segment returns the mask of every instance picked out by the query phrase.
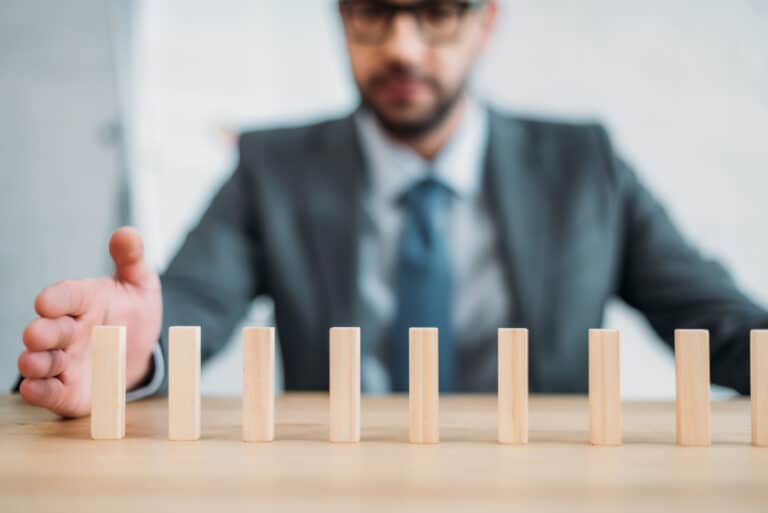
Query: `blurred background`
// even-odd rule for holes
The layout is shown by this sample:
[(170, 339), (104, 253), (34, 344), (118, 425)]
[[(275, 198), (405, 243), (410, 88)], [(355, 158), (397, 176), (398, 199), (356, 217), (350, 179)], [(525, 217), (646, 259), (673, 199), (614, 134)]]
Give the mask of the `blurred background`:
[[(161, 271), (214, 192), (233, 169), (235, 133), (243, 129), (274, 124), (299, 123), (349, 112), (358, 102), (344, 56), (340, 23), (331, 0), (4, 0), (0, 1), (0, 363), (0, 388), (12, 387), (23, 326), (34, 317), (33, 298), (42, 287), (60, 279), (85, 277), (112, 272), (106, 244), (113, 228), (130, 222), (145, 235), (151, 262)], [(579, 119), (598, 119), (606, 123), (623, 155), (631, 161), (691, 239), (727, 265), (743, 288), (764, 306), (768, 303), (768, 3), (762, 0), (657, 0), (638, 2), (627, 0), (502, 0), (502, 20), (491, 48), (475, 73), (473, 88), (503, 110)], [(674, 397), (673, 357), (637, 314), (617, 302), (609, 307), (605, 324), (622, 330), (622, 394), (627, 399)], [(227, 350), (203, 371), (204, 394), (240, 394), (240, 347), (235, 336)], [(270, 323), (270, 303), (258, 300), (247, 322)]]

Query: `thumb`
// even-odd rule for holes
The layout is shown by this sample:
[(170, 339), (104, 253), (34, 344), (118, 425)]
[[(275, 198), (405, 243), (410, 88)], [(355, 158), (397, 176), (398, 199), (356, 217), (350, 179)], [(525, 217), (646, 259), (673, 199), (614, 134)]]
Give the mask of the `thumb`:
[(139, 287), (147, 286), (154, 273), (147, 263), (144, 257), (143, 239), (135, 228), (125, 226), (118, 229), (112, 234), (109, 244), (109, 251), (115, 264), (115, 278), (119, 281), (126, 282)]

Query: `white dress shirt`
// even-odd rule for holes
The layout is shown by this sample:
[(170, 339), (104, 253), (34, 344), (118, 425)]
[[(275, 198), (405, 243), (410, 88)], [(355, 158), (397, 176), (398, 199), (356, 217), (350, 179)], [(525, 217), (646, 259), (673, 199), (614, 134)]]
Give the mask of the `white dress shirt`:
[(396, 311), (396, 265), (400, 234), (405, 217), (404, 209), (396, 200), (417, 182), (431, 174), (454, 192), (443, 229), (449, 241), (454, 272), (454, 345), (459, 352), (457, 360), (457, 386), (459, 391), (492, 391), (496, 384), (496, 329), (506, 325), (510, 316), (510, 295), (505, 282), (496, 227), (491, 214), (483, 185), (489, 130), (489, 116), (486, 108), (470, 97), (460, 125), (433, 161), (425, 160), (412, 150), (390, 138), (370, 112), (361, 109), (355, 117), (370, 177), (363, 202), (365, 212), (359, 250), (359, 295), (362, 308), (361, 330), (362, 344), (362, 388), (365, 393), (388, 393), (391, 389), (387, 360), (387, 339)]

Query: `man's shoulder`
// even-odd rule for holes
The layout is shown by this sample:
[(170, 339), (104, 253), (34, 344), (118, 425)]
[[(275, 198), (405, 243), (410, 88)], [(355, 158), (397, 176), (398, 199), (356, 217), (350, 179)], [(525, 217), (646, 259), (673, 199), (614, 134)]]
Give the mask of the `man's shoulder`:
[(566, 143), (587, 137), (606, 136), (607, 132), (602, 122), (595, 118), (587, 117), (560, 117), (504, 111), (496, 108), (490, 109), (493, 128), (498, 131), (512, 132), (525, 136), (528, 141), (546, 141)]
[(502, 163), (515, 162), (525, 163), (539, 179), (548, 184), (555, 190), (566, 190), (575, 191), (579, 184), (594, 191), (597, 183), (611, 192), (624, 184), (629, 177), (616, 152), (607, 130), (599, 120), (592, 118), (560, 118), (492, 111), (491, 118), (492, 127), (491, 136), (497, 161)]
[(592, 118), (560, 118), (502, 112), (493, 109), (491, 115), (492, 134), (502, 151), (506, 150), (521, 153), (540, 163), (543, 170), (558, 174), (564, 170), (572, 172), (579, 168), (591, 171), (610, 168), (615, 155), (613, 146), (607, 129), (599, 120)]
[(352, 114), (316, 120), (308, 123), (299, 124), (284, 123), (267, 127), (243, 131), (239, 137), (239, 147), (241, 154), (247, 155), (257, 151), (262, 154), (266, 151), (273, 153), (295, 155), (319, 151), (332, 144), (347, 140), (354, 135), (354, 123)]

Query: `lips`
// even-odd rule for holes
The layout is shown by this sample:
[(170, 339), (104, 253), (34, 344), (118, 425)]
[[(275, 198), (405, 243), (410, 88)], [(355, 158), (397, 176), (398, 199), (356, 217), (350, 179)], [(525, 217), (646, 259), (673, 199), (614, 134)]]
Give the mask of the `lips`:
[(377, 92), (389, 100), (399, 102), (413, 99), (429, 90), (428, 85), (422, 80), (411, 78), (389, 78), (381, 81), (377, 85)]

